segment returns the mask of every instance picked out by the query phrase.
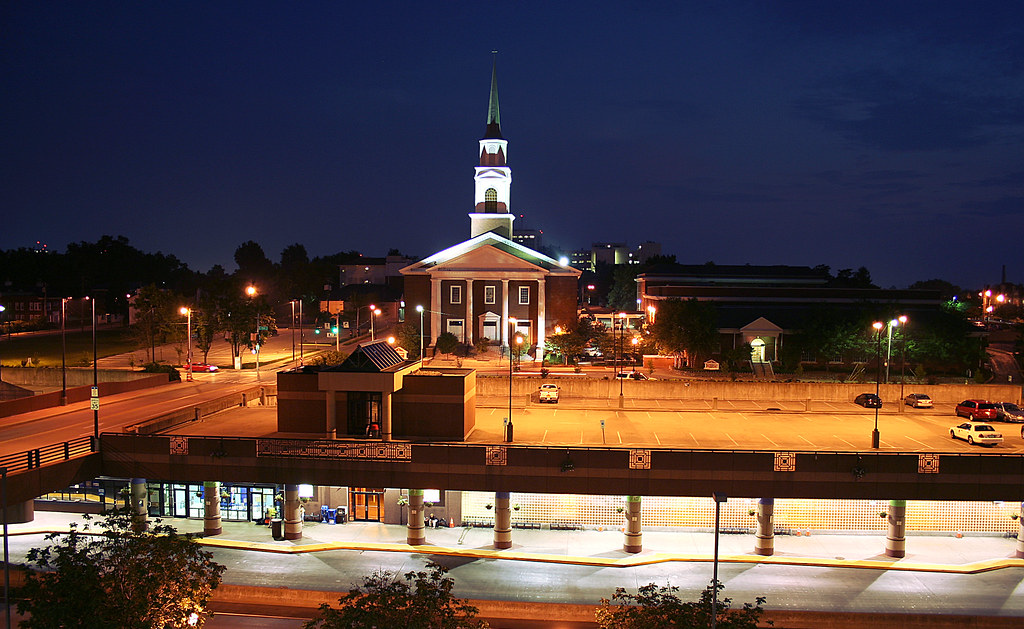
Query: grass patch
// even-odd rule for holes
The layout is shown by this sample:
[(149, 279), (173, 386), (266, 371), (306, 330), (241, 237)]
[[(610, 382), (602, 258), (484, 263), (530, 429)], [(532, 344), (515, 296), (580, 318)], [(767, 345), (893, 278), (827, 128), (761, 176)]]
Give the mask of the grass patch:
[[(9, 366), (21, 366), (23, 360), (32, 357), (34, 366), (51, 367), (59, 367), (61, 363), (62, 348), (61, 335), (59, 331), (54, 333), (36, 334), (22, 336), (4, 337), (0, 344), (0, 363)], [(97, 356), (101, 358), (133, 351), (139, 349), (129, 330), (123, 327), (97, 329)], [(91, 328), (84, 331), (78, 329), (73, 331), (66, 331), (66, 361), (68, 366), (88, 366), (92, 364), (93, 348)]]

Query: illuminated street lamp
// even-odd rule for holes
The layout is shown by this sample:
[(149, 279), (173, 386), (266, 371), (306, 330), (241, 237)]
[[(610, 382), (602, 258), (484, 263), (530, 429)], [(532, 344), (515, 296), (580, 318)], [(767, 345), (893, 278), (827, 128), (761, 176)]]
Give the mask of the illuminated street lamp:
[(889, 382), (889, 367), (891, 355), (892, 335), (892, 328), (906, 322), (908, 318), (904, 315), (901, 315), (900, 317), (890, 320), (887, 327), (887, 335), (888, 339), (887, 344), (887, 356), (885, 364), (886, 367), (885, 372), (885, 381), (887, 385)]
[(616, 376), (619, 380), (620, 384), (619, 408), (624, 408), (623, 383), (624, 378), (619, 377), (621, 371), (619, 365), (623, 353), (624, 337), (626, 317), (626, 312), (621, 312), (616, 315), (620, 318), (619, 345), (615, 361), (616, 371)]
[(375, 333), (374, 329), (375, 321), (376, 316), (381, 314), (381, 310), (371, 305), (371, 341), (375, 340)]
[(99, 424), (98, 420), (99, 402), (98, 379), (97, 348), (95, 298), (85, 297), (91, 301), (92, 330), (93, 352), (93, 385), (91, 391), (90, 404), (94, 417), (94, 440), (97, 450), (99, 442)]
[[(0, 381), (2, 381), (2, 359), (0, 359)], [(0, 305), (0, 315), (2, 315), (2, 313), (7, 309), (2, 305)], [(0, 329), (0, 337), (2, 337), (2, 329)]]
[(67, 405), (67, 389), (66, 366), (66, 327), (65, 323), (66, 317), (66, 302), (72, 298), (61, 298), (61, 330), (62, 352), (62, 389), (60, 399), (61, 406)]
[[(261, 335), (260, 334), (260, 316), (257, 306), (256, 315), (256, 328), (254, 349), (254, 353), (256, 361), (256, 379), (260, 381), (259, 360)], [(247, 286), (245, 291), (248, 296), (253, 299), (253, 303), (255, 308), (255, 297), (257, 294), (257, 289), (252, 285)]]
[[(513, 421), (512, 414), (512, 389), (513, 367), (513, 352), (512, 343), (510, 337), (509, 350), (509, 386), (508, 409), (508, 417), (505, 429), (505, 442), (512, 442)], [(512, 334), (515, 335), (515, 331), (517, 322), (516, 318), (510, 317), (509, 322)], [(521, 342), (521, 337), (516, 336), (516, 341)], [(515, 351), (519, 351), (517, 347)]]
[[(876, 395), (877, 401), (880, 405), (880, 384), (881, 374), (880, 351), (881, 340), (880, 331), (885, 324), (881, 322), (874, 322), (872, 327), (876, 330)], [(878, 427), (879, 406), (875, 406), (875, 411), (874, 428), (872, 432), (872, 448), (879, 449), (880, 437)]]
[(191, 330), (191, 316), (192, 312), (191, 308), (185, 307), (181, 307), (179, 311), (181, 314), (187, 316), (187, 376), (186, 380), (189, 382), (193, 381), (192, 352), (191, 341), (192, 337)]
[[(900, 398), (902, 401), (904, 394), (905, 370), (906, 347), (907, 341), (907, 333), (905, 329), (902, 336), (903, 343), (902, 341), (901, 356)], [(906, 325), (909, 319), (906, 315), (901, 315), (898, 319), (902, 325)]]
[(292, 348), (292, 362), (294, 365), (295, 359), (295, 333), (296, 315), (295, 308), (296, 300), (291, 300), (289, 303), (291, 306), (292, 311), (291, 316), (291, 326)]

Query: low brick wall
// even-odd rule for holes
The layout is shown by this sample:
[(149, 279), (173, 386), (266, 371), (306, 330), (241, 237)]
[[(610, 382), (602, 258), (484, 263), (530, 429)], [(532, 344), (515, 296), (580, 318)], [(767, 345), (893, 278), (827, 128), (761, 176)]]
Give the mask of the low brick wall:
[[(61, 391), (55, 391), (50, 393), (0, 402), (0, 417), (6, 417), (23, 413), (55, 407), (60, 405)], [(134, 379), (115, 382), (100, 382), (98, 387), (101, 399), (106, 396), (168, 384), (169, 380), (168, 374), (153, 374), (144, 373)], [(67, 403), (73, 403), (90, 400), (91, 395), (91, 379), (90, 385), (71, 388), (67, 388)], [(7, 371), (3, 370), (5, 379)]]

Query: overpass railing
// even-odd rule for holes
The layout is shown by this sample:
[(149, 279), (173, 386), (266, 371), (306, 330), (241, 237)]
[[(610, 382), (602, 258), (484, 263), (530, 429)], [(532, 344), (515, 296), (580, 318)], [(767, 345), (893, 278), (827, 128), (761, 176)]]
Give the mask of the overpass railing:
[(68, 441), (52, 444), (18, 453), (11, 454), (0, 457), (0, 468), (6, 468), (9, 474), (34, 469), (50, 464), (68, 460), (80, 456), (97, 452), (96, 443), (92, 436), (85, 436)]

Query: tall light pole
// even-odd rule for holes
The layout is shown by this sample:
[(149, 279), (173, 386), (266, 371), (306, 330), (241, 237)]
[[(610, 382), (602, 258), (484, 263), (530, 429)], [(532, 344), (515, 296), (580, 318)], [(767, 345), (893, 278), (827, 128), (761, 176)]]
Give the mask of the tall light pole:
[(419, 357), (422, 365), (424, 358), (424, 309), (422, 305), (417, 305), (415, 308), (419, 314), (420, 322), (420, 353)]
[[(2, 359), (0, 359), (0, 381), (2, 381)], [(2, 313), (7, 309), (2, 305), (0, 305), (0, 315), (4, 314)], [(0, 328), (0, 340), (2, 340), (2, 332), (3, 332), (2, 328)]]
[[(907, 333), (905, 329), (902, 336), (901, 360), (900, 393), (901, 404), (904, 396), (905, 370), (905, 361), (907, 337)], [(906, 315), (902, 315), (897, 319), (905, 326), (909, 319)]]
[(257, 289), (252, 284), (246, 287), (246, 294), (253, 300), (253, 304), (256, 309), (256, 320), (255, 347), (256, 371), (256, 376), (257, 380), (260, 380), (259, 364), (260, 342), (260, 318), (258, 308), (255, 303), (255, 297), (257, 294)]
[(623, 383), (624, 378), (619, 377), (620, 370), (619, 367), (619, 362), (621, 359), (623, 351), (624, 339), (625, 320), (626, 314), (623, 312), (618, 313), (620, 331), (619, 332), (619, 348), (616, 357), (616, 376), (620, 384), (619, 408), (624, 408)]
[(336, 321), (336, 325), (334, 330), (336, 341), (336, 352), (340, 352), (340, 310), (335, 314)]
[(302, 299), (298, 300), (299, 310), (299, 357), (299, 362), (300, 368), (304, 363), (303, 349), (304, 345), (303, 343), (304, 339), (303, 320)]
[(96, 300), (94, 296), (91, 299), (92, 333), (93, 351), (93, 385), (91, 391), (90, 405), (94, 416), (94, 440), (97, 450), (99, 442), (99, 423), (98, 419), (99, 405), (97, 350), (96, 317), (95, 306)]
[[(880, 331), (885, 324), (881, 322), (874, 322), (873, 327), (876, 332), (876, 395), (877, 401), (880, 405), (880, 388), (879, 388), (881, 376), (880, 349)], [(875, 413), (874, 428), (872, 432), (872, 449), (879, 449), (880, 439), (878, 424), (879, 406), (875, 406)]]
[(2, 503), (3, 533), (4, 584), (4, 606), (6, 610), (6, 627), (13, 627), (11, 614), (10, 595), (10, 563), (9, 558), (8, 535), (7, 498), (6, 492), (7, 482), (7, 468), (0, 468), (0, 503)]
[(186, 380), (189, 382), (193, 382), (192, 352), (191, 341), (192, 337), (191, 330), (191, 318), (192, 310), (188, 307), (181, 307), (179, 311), (183, 315), (187, 316), (187, 376)]
[(711, 617), (711, 628), (715, 629), (717, 625), (717, 604), (719, 549), (720, 519), (720, 512), (721, 504), (727, 501), (727, 494), (719, 492), (714, 492), (712, 496), (715, 502), (715, 533), (714, 544), (713, 577), (712, 583), (713, 593)]
[[(512, 393), (513, 363), (513, 350), (512, 345), (514, 341), (511, 335), (509, 341), (509, 387), (508, 410), (508, 422), (506, 426), (505, 442), (510, 442), (513, 422), (512, 409)], [(509, 321), (511, 329), (511, 333), (514, 337), (517, 322), (516, 318), (510, 316)]]
[(376, 316), (381, 314), (381, 310), (371, 305), (370, 309), (371, 319), (371, 341), (375, 341), (375, 333), (374, 329), (375, 321)]
[(61, 405), (67, 405), (66, 358), (66, 303), (70, 298), (61, 298), (61, 330), (62, 352), (62, 390), (60, 400)]

